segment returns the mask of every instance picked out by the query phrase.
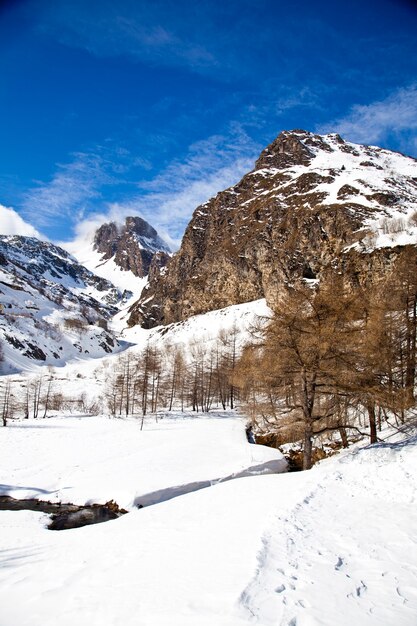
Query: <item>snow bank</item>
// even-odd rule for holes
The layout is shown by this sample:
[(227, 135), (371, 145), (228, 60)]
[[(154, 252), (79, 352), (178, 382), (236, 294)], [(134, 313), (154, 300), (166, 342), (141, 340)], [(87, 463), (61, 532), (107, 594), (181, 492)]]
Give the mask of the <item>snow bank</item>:
[(282, 455), (275, 449), (248, 444), (245, 433), (245, 419), (218, 412), (216, 417), (193, 417), (187, 414), (169, 415), (157, 423), (148, 420), (141, 432), (139, 419), (124, 420), (99, 417), (72, 417), (31, 420), (12, 424), (0, 431), (0, 443), (3, 463), (0, 472), (0, 494), (20, 498), (31, 498), (79, 504), (105, 503), (113, 498), (123, 508), (152, 504), (238, 476), (286, 471), (286, 463)]

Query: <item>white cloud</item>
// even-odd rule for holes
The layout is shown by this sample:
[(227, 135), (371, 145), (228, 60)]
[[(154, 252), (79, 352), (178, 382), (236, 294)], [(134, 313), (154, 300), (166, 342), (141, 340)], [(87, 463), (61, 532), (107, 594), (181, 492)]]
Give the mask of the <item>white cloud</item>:
[(386, 99), (374, 102), (368, 105), (354, 105), (348, 115), (318, 128), (318, 132), (337, 132), (345, 138), (356, 142), (368, 144), (386, 144), (390, 137), (394, 137), (404, 151), (416, 152), (417, 116), (417, 85), (413, 84), (407, 87), (399, 89), (389, 95)]
[(6, 207), (0, 204), (0, 234), (5, 235), (19, 235), (39, 238), (45, 240), (46, 238), (42, 235), (30, 224), (24, 221), (14, 209)]
[(58, 164), (58, 170), (49, 182), (41, 182), (26, 194), (23, 205), (23, 213), (28, 216), (36, 215), (40, 225), (45, 226), (49, 224), (59, 217), (82, 219), (89, 206), (89, 202), (101, 197), (101, 187), (106, 184), (111, 184), (117, 180), (111, 171), (116, 167), (113, 163), (99, 153), (97, 147), (97, 152), (93, 153), (80, 152), (72, 154), (73, 160), (66, 164)]
[[(239, 181), (243, 174), (252, 168), (260, 147), (249, 138), (238, 125), (234, 125), (227, 136), (217, 135), (191, 145), (184, 160), (175, 160), (160, 174), (150, 181), (145, 181), (139, 184), (138, 194), (126, 202), (111, 204), (104, 221), (110, 220), (117, 221), (123, 220), (127, 215), (139, 215), (151, 224), (173, 249), (177, 248), (194, 209), (220, 191)], [(79, 235), (87, 231), (104, 216), (92, 216), (78, 224), (77, 231)]]
[[(36, 214), (38, 224), (49, 225), (56, 221), (67, 222), (74, 230), (77, 241), (87, 241), (98, 226), (107, 221), (123, 221), (129, 215), (139, 215), (151, 224), (173, 249), (177, 247), (194, 209), (221, 190), (239, 181), (242, 175), (251, 169), (260, 149), (242, 129), (238, 124), (232, 124), (224, 135), (215, 135), (191, 145), (183, 158), (174, 160), (161, 172), (152, 179), (138, 182), (132, 191), (133, 183), (122, 179), (125, 167), (142, 165), (140, 158), (130, 153), (123, 155), (97, 147), (92, 154), (78, 152), (70, 163), (60, 166), (50, 182), (41, 183), (27, 194), (24, 205), (25, 214), (29, 216)], [(129, 189), (130, 195), (125, 201), (105, 202), (106, 186), (111, 188), (112, 198), (119, 190), (125, 194)]]

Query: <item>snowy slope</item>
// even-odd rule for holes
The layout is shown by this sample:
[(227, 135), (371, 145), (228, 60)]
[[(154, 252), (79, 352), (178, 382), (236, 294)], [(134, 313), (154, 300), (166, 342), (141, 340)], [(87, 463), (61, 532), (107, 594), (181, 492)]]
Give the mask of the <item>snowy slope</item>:
[(260, 320), (269, 318), (272, 313), (264, 298), (243, 304), (231, 306), (190, 317), (184, 321), (154, 328), (149, 331), (138, 326), (127, 328), (123, 326), (123, 321), (119, 327), (121, 331), (121, 337), (132, 343), (136, 343), (143, 346), (146, 340), (165, 345), (179, 345), (186, 347), (198, 341), (203, 342), (208, 346), (214, 342), (221, 331), (231, 331), (235, 328), (238, 333), (238, 342), (240, 346), (249, 339), (250, 333)]
[(139, 297), (147, 280), (146, 278), (140, 278), (136, 276), (129, 270), (124, 270), (117, 265), (113, 258), (103, 260), (103, 255), (93, 248), (93, 241), (89, 238), (77, 240), (63, 245), (67, 250), (83, 265), (96, 275), (112, 282), (122, 293), (126, 292), (126, 302), (129, 302)]
[(81, 265), (61, 248), (34, 238), (14, 236), (0, 236), (0, 331), (5, 359), (3, 372), (30, 369), (37, 364), (48, 364), (61, 366), (70, 359), (78, 356), (94, 358), (119, 349), (119, 345), (113, 333), (107, 330), (107, 322), (117, 310), (116, 305), (120, 298), (120, 292), (108, 281), (98, 277)]
[(118, 331), (124, 328), (127, 324), (128, 312), (130, 307), (140, 296), (144, 287), (147, 283), (148, 277), (139, 277), (134, 275), (132, 271), (123, 269), (115, 262), (114, 258), (103, 259), (103, 255), (94, 249), (91, 238), (80, 239), (65, 245), (65, 248), (84, 266), (92, 272), (115, 285), (123, 295), (121, 301), (118, 306), (119, 310), (114, 316), (112, 322), (112, 328)]
[(339, 457), (323, 462), (308, 474), (303, 473), (287, 475), (284, 480), (277, 479), (276, 499), (281, 500), (269, 529), (262, 537), (262, 549), (258, 556), (258, 569), (241, 596), (244, 610), (262, 624), (302, 624), (326, 626), (356, 624), (361, 626), (378, 624), (386, 626), (415, 624), (417, 612), (417, 552), (416, 531), (417, 513), (414, 503), (416, 495), (417, 438), (416, 434), (396, 443), (384, 443), (344, 453)]
[[(314, 193), (324, 193), (323, 205), (344, 205), (351, 203), (353, 211), (364, 212), (363, 227), (370, 230), (370, 234), (366, 240), (356, 244), (358, 248), (368, 251), (377, 247), (382, 247), (417, 243), (417, 160), (410, 157), (374, 146), (366, 146), (342, 140), (338, 134), (331, 134), (320, 137), (300, 131), (299, 136), (301, 143), (307, 147), (312, 156), (310, 166), (296, 165), (279, 171), (289, 176), (287, 182), (269, 190), (268, 197), (285, 196), (300, 176), (307, 173), (321, 177), (323, 181), (314, 187)], [(266, 168), (263, 173), (267, 176), (272, 176), (275, 170)], [(291, 134), (297, 135), (297, 130)]]
[[(398, 626), (414, 626), (417, 609), (416, 473), (417, 467), (417, 439), (415, 435), (403, 440), (344, 452), (303, 473), (245, 477), (223, 483), (132, 512), (119, 519), (104, 524), (60, 532), (46, 531), (44, 516), (28, 512), (1, 512), (0, 626), (52, 626), (58, 619), (61, 626), (199, 626), (242, 626), (255, 623), (264, 626)], [(1, 449), (9, 451), (8, 483), (34, 490), (44, 484), (41, 469), (53, 459), (42, 459), (47, 442), (57, 442), (56, 421), (47, 420), (38, 422), (2, 430), (1, 434), (19, 429), (19, 447), (29, 453), (34, 470), (29, 483), (22, 485), (21, 459), (8, 450), (16, 441), (4, 439)], [(84, 451), (104, 469), (102, 483), (90, 484), (88, 470), (82, 475), (74, 465), (75, 480), (67, 485), (90, 488), (93, 498), (106, 483), (113, 461), (112, 453), (100, 456), (93, 447)], [(131, 464), (131, 425), (114, 419), (114, 436), (124, 453), (119, 464)], [(214, 452), (219, 442), (209, 438), (203, 426), (201, 444), (212, 466), (211, 475), (219, 475), (219, 456)], [(105, 421), (92, 420), (87, 428), (98, 447), (110, 445)], [(168, 451), (163, 447), (153, 446), (152, 469), (158, 475)], [(175, 473), (178, 461), (189, 480), (195, 479), (174, 449), (172, 468)], [(159, 425), (163, 432), (179, 427), (186, 436), (187, 426), (181, 421)], [(119, 471), (111, 486), (122, 494), (126, 475)], [(66, 431), (67, 448), (79, 441), (70, 422)], [(72, 454), (68, 453), (62, 464), (58, 457), (49, 469), (57, 475)], [(35, 438), (32, 452), (29, 443), (33, 433), (44, 433), (44, 446)], [(233, 457), (236, 430), (229, 431)], [(53, 487), (57, 478), (49, 473)], [(79, 461), (74, 451), (72, 462)]]
[[(267, 167), (268, 156), (261, 155), (263, 167), (255, 169), (250, 175), (256, 176), (260, 174), (266, 178), (274, 178), (275, 174), (284, 174), (286, 178), (284, 184), (281, 176), (275, 185), (264, 191), (254, 191), (254, 198), (248, 202), (254, 202), (258, 195), (265, 195), (271, 198), (277, 197), (288, 198), (288, 192), (301, 194), (312, 190), (324, 193), (322, 205), (344, 204), (348, 201), (376, 212), (389, 217), (408, 216), (417, 209), (417, 159), (374, 146), (361, 145), (346, 141), (336, 134), (330, 134), (321, 136), (303, 131), (290, 131), (282, 133), (282, 137), (296, 138), (308, 151), (308, 163), (289, 165), (285, 167)], [(304, 174), (305, 187), (293, 185)], [(319, 176), (305, 178), (306, 174)], [(269, 156), (273, 160), (275, 155)]]

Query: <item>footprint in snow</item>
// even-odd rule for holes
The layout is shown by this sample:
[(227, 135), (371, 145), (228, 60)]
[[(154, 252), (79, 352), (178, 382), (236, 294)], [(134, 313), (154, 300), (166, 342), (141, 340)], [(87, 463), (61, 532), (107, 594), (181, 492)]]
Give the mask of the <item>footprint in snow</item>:
[(362, 596), (367, 589), (367, 588), (366, 584), (362, 581), (361, 580), (361, 584), (356, 590), (356, 594), (358, 597)]

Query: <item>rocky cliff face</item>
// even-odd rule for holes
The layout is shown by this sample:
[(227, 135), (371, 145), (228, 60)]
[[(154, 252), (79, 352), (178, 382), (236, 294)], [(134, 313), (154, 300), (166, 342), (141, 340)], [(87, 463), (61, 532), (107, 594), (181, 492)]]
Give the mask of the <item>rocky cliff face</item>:
[(120, 225), (113, 222), (103, 224), (96, 232), (94, 238), (94, 249), (103, 255), (101, 259), (106, 260), (113, 258), (114, 262), (123, 270), (131, 271), (136, 277), (143, 277), (148, 275), (154, 256), (158, 255), (158, 262), (162, 265), (168, 261), (170, 251), (167, 245), (158, 235), (156, 230), (140, 217), (127, 217), (124, 224)]
[(264, 297), (272, 306), (283, 286), (300, 278), (311, 279), (319, 276), (329, 264), (341, 263), (356, 267), (357, 272), (369, 262), (378, 264), (374, 257), (382, 257), (378, 249), (417, 241), (417, 160), (375, 147), (361, 146), (347, 142), (337, 135), (320, 136), (304, 131), (282, 132), (261, 154), (253, 169), (236, 185), (220, 193), (195, 211), (183, 239), (181, 247), (162, 272), (154, 271), (142, 297), (131, 309), (130, 325), (141, 324), (147, 327), (179, 321), (195, 314)]

